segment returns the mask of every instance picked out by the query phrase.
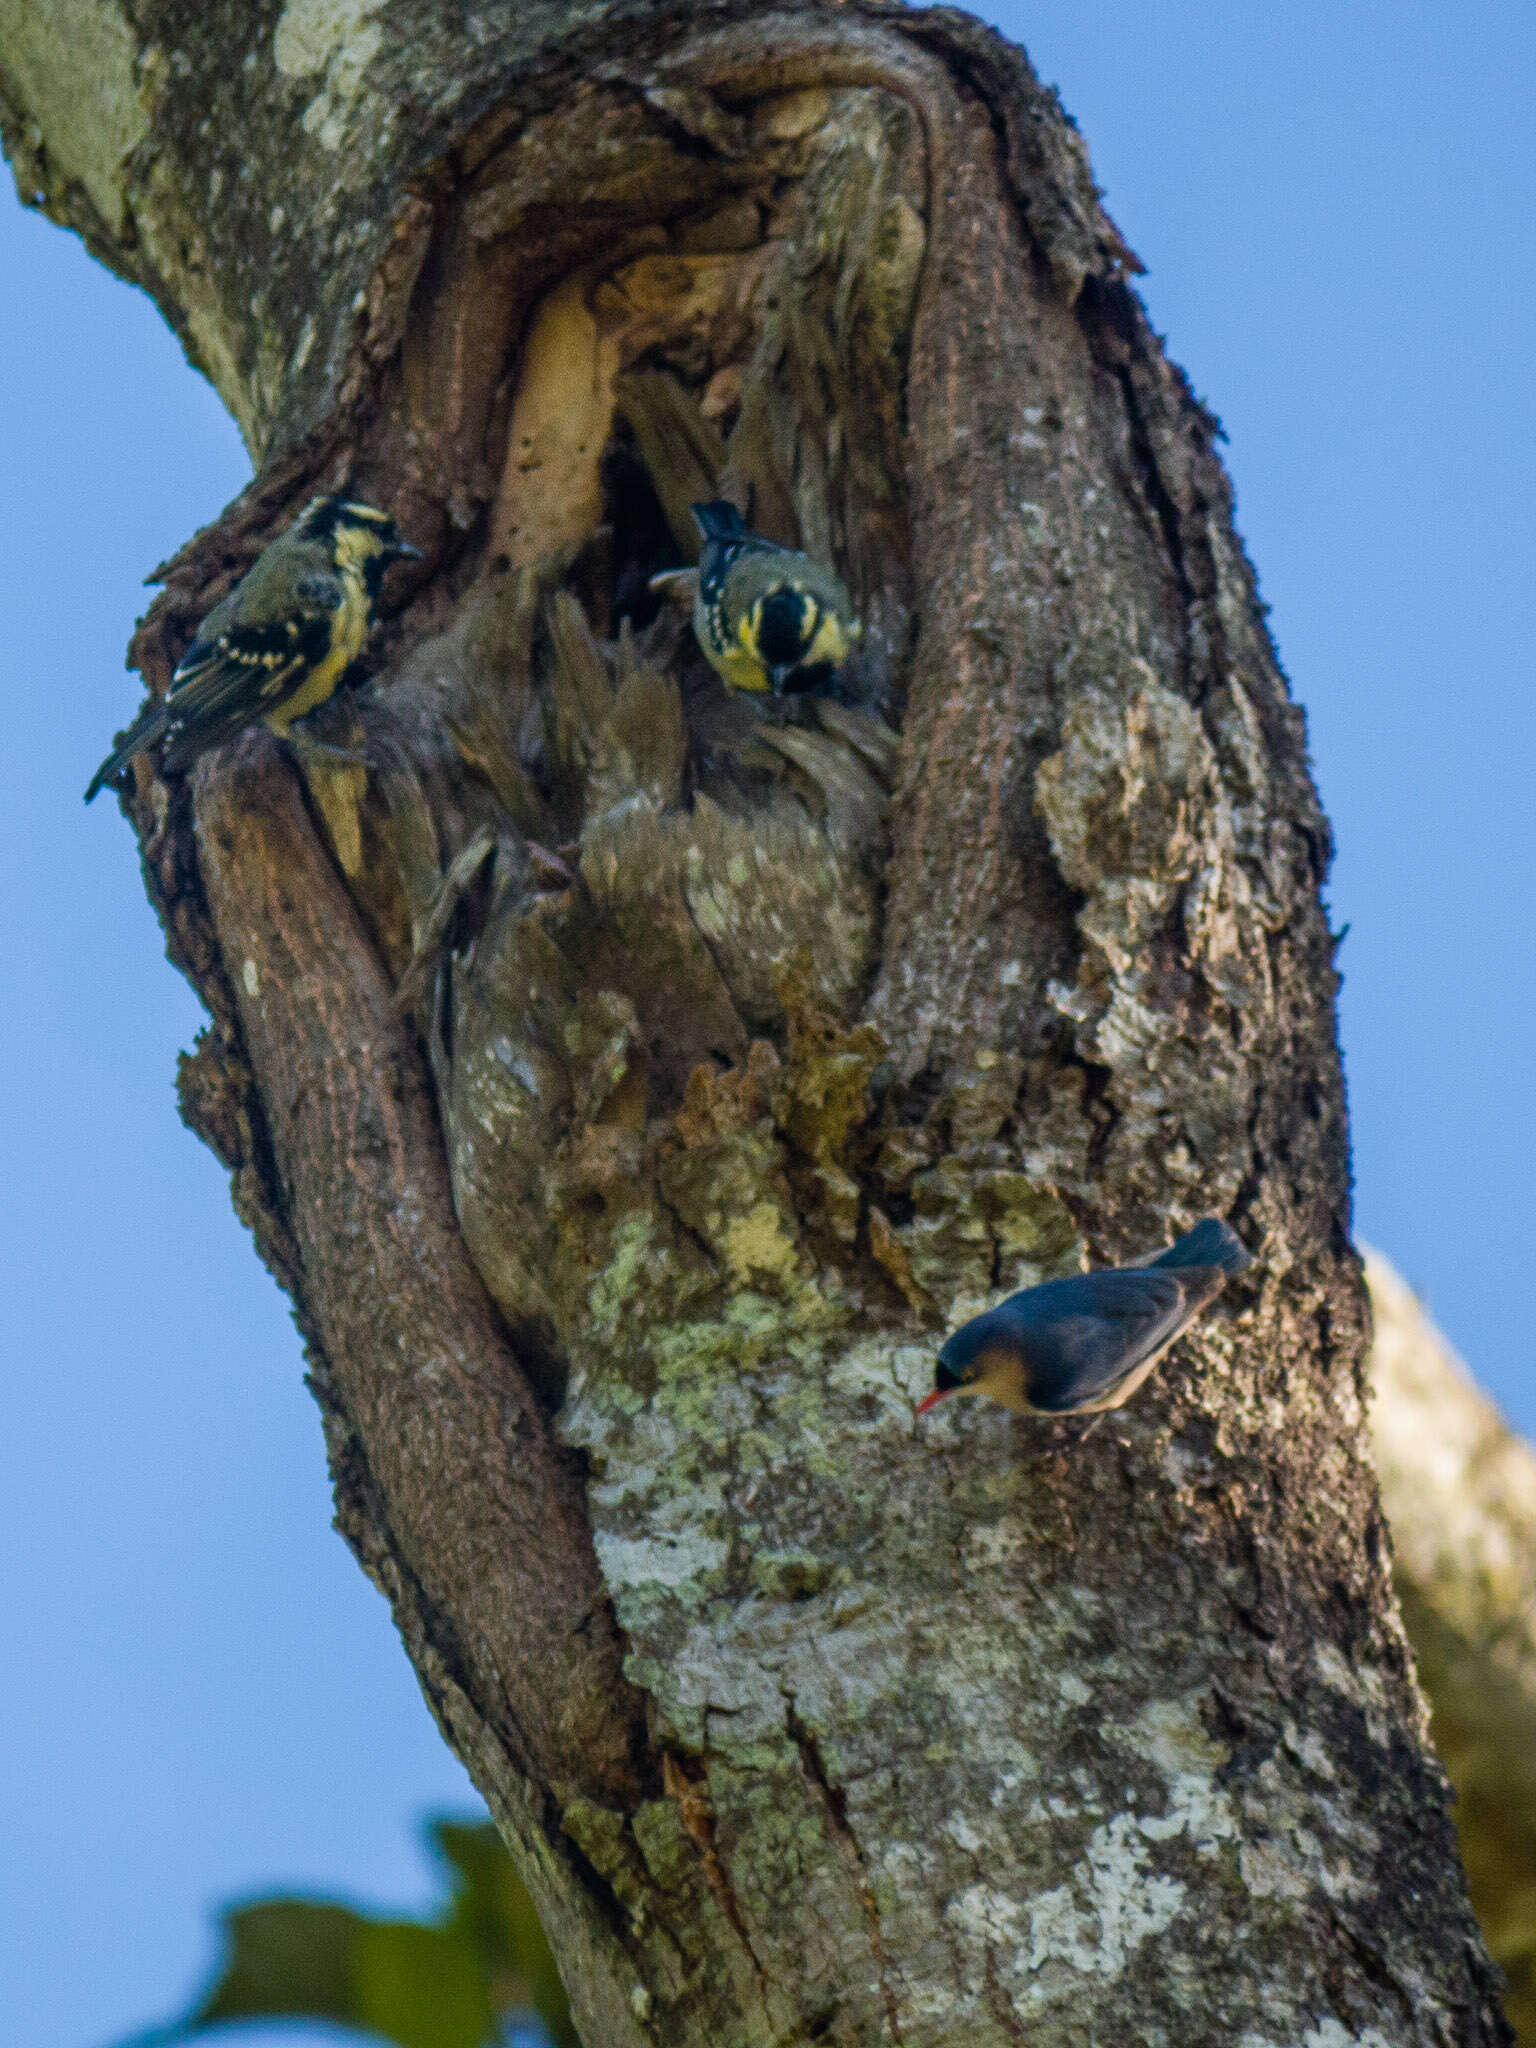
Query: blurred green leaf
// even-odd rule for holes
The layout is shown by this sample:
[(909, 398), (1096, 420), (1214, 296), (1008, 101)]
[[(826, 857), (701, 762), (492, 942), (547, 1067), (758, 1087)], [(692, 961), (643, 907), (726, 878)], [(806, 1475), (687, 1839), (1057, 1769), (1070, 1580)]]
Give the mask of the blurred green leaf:
[(359, 1921), (353, 1953), (353, 2024), (373, 2031), (402, 2048), (482, 2048), (494, 2038), (495, 2020), (486, 1976), (473, 1946), (461, 1937), (438, 1926), (407, 1922)]
[(185, 2017), (120, 2048), (144, 2048), (186, 2040), (228, 2021), (264, 2016), (337, 2021), (404, 2048), (490, 2048), (513, 2012), (535, 2010), (559, 2048), (580, 2048), (563, 1987), (530, 1899), (491, 1823), (437, 1818), (428, 1823), (428, 1835), (449, 1879), (449, 1895), (439, 1912), (422, 1921), (374, 1916), (337, 1903), (294, 1896), (259, 1899), (223, 1911), (224, 1960), (216, 1982)]
[(345, 2022), (352, 2012), (350, 1957), (358, 1916), (346, 1907), (309, 1900), (272, 1898), (225, 1910), (222, 1917), (228, 1959), (222, 1976), (184, 2027), (189, 2030), (220, 2019), (257, 2015), (297, 2013)]

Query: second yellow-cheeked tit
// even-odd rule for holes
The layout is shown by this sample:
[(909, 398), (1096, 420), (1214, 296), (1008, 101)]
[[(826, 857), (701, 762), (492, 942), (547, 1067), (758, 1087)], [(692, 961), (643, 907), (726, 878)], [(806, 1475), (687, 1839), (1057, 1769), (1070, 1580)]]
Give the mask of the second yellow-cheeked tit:
[(1250, 1254), (1225, 1221), (1207, 1217), (1147, 1264), (1075, 1275), (1024, 1290), (954, 1331), (939, 1353), (934, 1390), (917, 1406), (918, 1416), (952, 1395), (981, 1394), (1015, 1411), (1057, 1416), (1119, 1407), (1142, 1383), (1162, 1355), (1222, 1289), (1227, 1279), (1252, 1263)]
[(385, 570), (394, 561), (420, 552), (401, 538), (390, 515), (366, 503), (335, 495), (313, 499), (289, 528), (264, 549), (241, 582), (206, 616), (173, 675), (166, 697), (150, 702), (93, 777), (84, 797), (87, 802), (138, 753), (163, 741), (162, 768), (175, 773), (257, 720), (284, 736), (291, 724), (326, 701), (367, 642)]
[(848, 591), (833, 569), (750, 530), (733, 504), (718, 500), (691, 506), (703, 537), (693, 618), (696, 637), (708, 660), (729, 688), (791, 695), (825, 687), (833, 678), (862, 632)]

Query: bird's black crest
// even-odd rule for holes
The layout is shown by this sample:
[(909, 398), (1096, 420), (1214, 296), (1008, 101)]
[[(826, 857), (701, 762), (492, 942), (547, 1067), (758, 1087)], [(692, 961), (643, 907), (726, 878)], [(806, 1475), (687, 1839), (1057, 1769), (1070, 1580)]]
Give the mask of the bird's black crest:
[(375, 532), (386, 551), (393, 553), (401, 551), (397, 527), (391, 514), (367, 503), (338, 493), (312, 499), (303, 509), (291, 530), (300, 537), (322, 541), (329, 540), (339, 527), (349, 526), (370, 529)]
[(733, 504), (725, 499), (691, 504), (690, 508), (705, 541), (723, 544), (744, 538), (748, 532), (741, 514)]
[(321, 540), (328, 538), (351, 509), (352, 502), (337, 493), (312, 500), (304, 507), (294, 525), (294, 531), (303, 536)]

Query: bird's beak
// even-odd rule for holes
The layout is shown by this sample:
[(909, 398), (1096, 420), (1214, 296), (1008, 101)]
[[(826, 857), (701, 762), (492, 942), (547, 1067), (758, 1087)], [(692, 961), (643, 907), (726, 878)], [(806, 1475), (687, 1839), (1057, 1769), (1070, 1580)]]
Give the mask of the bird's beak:
[(957, 1390), (953, 1388), (936, 1388), (917, 1404), (914, 1413), (914, 1419), (920, 1418), (938, 1403)]
[(783, 685), (794, 672), (794, 665), (779, 665), (770, 668), (769, 672), (771, 689), (773, 694), (778, 695), (783, 694)]
[(411, 543), (404, 541), (398, 541), (392, 544), (389, 551), (392, 559), (420, 560), (424, 559), (422, 551)]

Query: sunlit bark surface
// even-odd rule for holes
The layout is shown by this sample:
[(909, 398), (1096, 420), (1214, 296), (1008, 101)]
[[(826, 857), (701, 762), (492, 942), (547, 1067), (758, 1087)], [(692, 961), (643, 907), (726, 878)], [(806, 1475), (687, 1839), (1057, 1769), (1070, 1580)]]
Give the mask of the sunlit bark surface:
[[(258, 480), (171, 565), (134, 655), (159, 690), (195, 622), (312, 490), (343, 485), (392, 508), (427, 559), (401, 577), (371, 683), (336, 707), (328, 731), (370, 763), (300, 766), (258, 734), (167, 784), (141, 759), (128, 807), (172, 945), (214, 1020), (182, 1075), (186, 1113), (232, 1167), (236, 1202), (299, 1309), (348, 1540), (387, 1594), (434, 1711), (486, 1794), (546, 1914), (589, 2044), (1464, 2043), (1505, 2040), (1391, 1594), (1362, 1414), (1363, 1287), (1346, 1239), (1346, 1143), (1320, 885), (1329, 845), (1203, 413), (1150, 334), (1073, 131), (1018, 53), (961, 15), (891, 6), (429, 5), (423, 0), (290, 0), (283, 6), (0, 0), (0, 118), (24, 190), (155, 295), (244, 426)], [(1010, 1285), (1147, 1249), (1205, 1210), (1230, 1214), (1259, 1260), (1131, 1407), (1090, 1433), (972, 1406), (911, 1426), (943, 1328)], [(841, 700), (765, 709), (722, 697), (648, 575), (688, 559), (691, 498), (748, 492), (758, 524), (837, 560), (868, 624)]]

